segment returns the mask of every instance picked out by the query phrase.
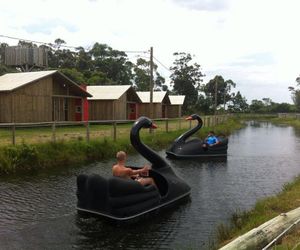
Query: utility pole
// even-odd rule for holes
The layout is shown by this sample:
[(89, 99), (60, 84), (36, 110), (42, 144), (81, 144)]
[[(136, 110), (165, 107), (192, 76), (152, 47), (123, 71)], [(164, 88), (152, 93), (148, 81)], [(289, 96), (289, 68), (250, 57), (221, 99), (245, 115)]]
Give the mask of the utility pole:
[(225, 86), (224, 87), (224, 113), (227, 113), (225, 112), (226, 102), (226, 98), (227, 90), (227, 86), (225, 82), (224, 81)]
[(154, 118), (153, 111), (153, 47), (150, 47), (150, 118), (152, 119)]
[(214, 113), (214, 126), (216, 126), (216, 121), (217, 107), (217, 96), (218, 82), (218, 75), (216, 76), (215, 87), (215, 98)]
[(217, 107), (217, 96), (218, 82), (218, 76), (216, 76), (215, 85), (215, 98), (214, 111), (214, 115), (216, 115)]

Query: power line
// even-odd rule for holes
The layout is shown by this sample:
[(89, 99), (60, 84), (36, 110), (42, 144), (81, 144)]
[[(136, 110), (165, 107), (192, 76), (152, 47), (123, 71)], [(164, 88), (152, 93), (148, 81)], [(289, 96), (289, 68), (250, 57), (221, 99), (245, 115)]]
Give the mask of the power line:
[[(57, 47), (52, 43), (48, 42), (44, 42), (38, 41), (27, 39), (16, 37), (9, 36), (0, 34), (0, 37), (16, 40), (22, 41), (29, 42), (33, 43), (46, 45), (52, 47)], [(132, 51), (128, 50), (127, 52), (126, 50), (122, 52), (129, 53), (145, 53), (149, 54), (151, 52), (147, 51)], [(61, 44), (58, 46), (61, 47), (76, 49), (79, 47), (83, 47), (81, 46), (73, 46)]]
[(156, 58), (153, 56), (154, 59), (164, 68), (171, 73), (174, 73), (171, 71), (169, 71), (171, 70)]
[[(7, 38), (15, 40), (23, 41), (28, 42), (40, 44), (47, 45), (51, 47), (55, 47), (55, 45), (53, 43), (43, 42), (27, 39), (26, 39), (15, 37), (5, 35), (1, 35), (0, 33), (0, 37)], [(74, 47), (76, 46), (72, 46), (66, 45), (61, 44), (60, 47), (72, 48), (75, 49), (79, 47), (81, 46)]]
[[(0, 34), (0, 37), (5, 38), (21, 41), (29, 42), (39, 44), (46, 45), (52, 47), (57, 47), (52, 43), (48, 42), (44, 42), (33, 40), (16, 37), (5, 35)], [(150, 51), (139, 51), (127, 50), (121, 51), (125, 53), (138, 54), (150, 54)], [(74, 49), (78, 49), (78, 47), (83, 47), (81, 46), (73, 46), (61, 44), (58, 46), (61, 47)], [(166, 66), (156, 58), (153, 55), (153, 59), (154, 59), (164, 68), (171, 73), (172, 73), (167, 66)], [(143, 55), (137, 55), (136, 58), (138, 57), (145, 58)]]
[(149, 51), (124, 51), (122, 52), (129, 53), (145, 53), (149, 54)]

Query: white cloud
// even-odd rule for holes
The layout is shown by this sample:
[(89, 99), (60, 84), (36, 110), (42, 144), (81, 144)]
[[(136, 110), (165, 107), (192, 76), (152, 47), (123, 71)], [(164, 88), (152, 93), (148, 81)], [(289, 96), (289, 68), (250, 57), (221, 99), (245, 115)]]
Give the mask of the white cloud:
[[(299, 0), (225, 0), (221, 1), (211, 0), (200, 1), (190, 0), (186, 1), (178, 0), (79, 0), (75, 1), (45, 0), (13, 0), (1, 2), (0, 19), (0, 30), (2, 35), (24, 38), (38, 41), (53, 42), (57, 37), (66, 41), (68, 45), (90, 47), (94, 42), (105, 43), (115, 49), (128, 51), (147, 50), (153, 45), (155, 57), (168, 67), (172, 65), (174, 52), (184, 52), (191, 53), (202, 67), (207, 76), (205, 81), (217, 74), (223, 75), (225, 79), (231, 79), (237, 83), (237, 88), (248, 100), (268, 97), (275, 101), (292, 102), (287, 87), (293, 84), (295, 79), (299, 74), (300, 44), (298, 12), (300, 5)], [(6, 39), (0, 37), (0, 42), (17, 43), (17, 41)], [(161, 67), (160, 71), (168, 77), (168, 71)]]

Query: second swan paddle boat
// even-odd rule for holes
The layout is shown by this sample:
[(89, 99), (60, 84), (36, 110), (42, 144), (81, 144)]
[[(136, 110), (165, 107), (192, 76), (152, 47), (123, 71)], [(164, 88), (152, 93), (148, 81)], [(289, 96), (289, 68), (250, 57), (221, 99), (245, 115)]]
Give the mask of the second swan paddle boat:
[(176, 175), (169, 164), (160, 156), (146, 145), (141, 142), (139, 132), (141, 128), (155, 128), (156, 126), (148, 117), (140, 117), (134, 124), (131, 130), (130, 137), (132, 146), (145, 158), (152, 164), (151, 170), (149, 172), (149, 176), (155, 180), (157, 187), (152, 185), (144, 186), (137, 182), (129, 179), (125, 179), (118, 177), (111, 177), (107, 179), (99, 175), (94, 174), (90, 175), (81, 174), (77, 178), (77, 211), (102, 216), (117, 221), (125, 221), (136, 218), (143, 215), (167, 206), (171, 205), (180, 200), (190, 195), (190, 187), (180, 178)]
[(222, 157), (227, 156), (228, 143), (228, 139), (224, 137), (218, 137), (219, 144), (208, 147), (203, 147), (204, 141), (200, 139), (196, 138), (187, 140), (188, 138), (202, 128), (203, 122), (200, 116), (196, 114), (192, 115), (185, 119), (188, 120), (197, 120), (198, 124), (193, 128), (189, 130), (177, 138), (166, 152), (167, 156), (171, 158), (176, 158), (180, 159), (189, 158), (195, 158), (200, 157), (204, 158), (213, 157)]

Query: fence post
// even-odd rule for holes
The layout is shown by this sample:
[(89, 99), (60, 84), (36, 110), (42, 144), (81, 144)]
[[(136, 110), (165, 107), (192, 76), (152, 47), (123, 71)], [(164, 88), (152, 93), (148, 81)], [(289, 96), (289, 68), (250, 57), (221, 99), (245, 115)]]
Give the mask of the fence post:
[(169, 130), (168, 122), (168, 118), (166, 118), (166, 132), (170, 131)]
[(87, 120), (86, 125), (86, 139), (88, 143), (90, 140), (90, 130), (89, 123)]
[(16, 143), (16, 139), (15, 136), (16, 138), (15, 131), (16, 133), (15, 129), (16, 131), (15, 124), (16, 123), (13, 123), (12, 128), (12, 144), (15, 145)]
[(115, 122), (113, 122), (113, 140), (116, 141), (117, 137), (117, 123)]
[(56, 142), (56, 125), (55, 120), (52, 124), (52, 141), (55, 142)]

